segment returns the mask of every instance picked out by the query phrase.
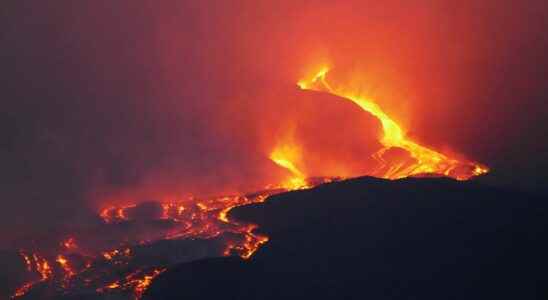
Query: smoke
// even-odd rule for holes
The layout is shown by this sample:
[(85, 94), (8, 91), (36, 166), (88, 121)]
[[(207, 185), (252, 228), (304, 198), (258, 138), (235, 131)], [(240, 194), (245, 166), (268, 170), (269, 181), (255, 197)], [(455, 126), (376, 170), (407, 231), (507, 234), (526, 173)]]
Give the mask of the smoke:
[[(379, 125), (345, 103), (314, 106), (312, 96), (295, 90), (295, 81), (323, 63), (352, 80), (359, 79), (360, 88), (372, 97), (419, 141), (441, 148), (447, 147), (501, 170), (503, 180), (512, 181), (538, 164), (546, 165), (546, 143), (538, 140), (546, 134), (546, 76), (548, 40), (545, 33), (546, 5), (540, 1), (467, 1), (454, 4), (450, 1), (338, 1), (333, 3), (313, 1), (141, 1), (124, 2), (96, 1), (85, 3), (72, 1), (11, 3), (1, 12), (2, 78), (1, 156), (2, 235), (17, 238), (36, 228), (43, 230), (79, 219), (107, 202), (120, 202), (204, 194), (235, 193), (261, 187), (288, 175), (267, 159), (278, 138), (299, 124), (303, 132), (319, 132), (308, 141), (310, 172), (320, 172), (313, 162), (328, 161), (333, 169), (359, 173), (374, 148)], [(355, 139), (336, 151), (341, 139), (325, 139), (325, 135)], [(536, 181), (536, 172), (522, 181)], [(338, 165), (342, 150), (349, 154)], [(315, 157), (313, 149), (327, 148)], [(342, 123), (340, 115), (350, 116)], [(523, 172), (514, 176), (515, 167)], [(322, 122), (318, 129), (310, 126)]]

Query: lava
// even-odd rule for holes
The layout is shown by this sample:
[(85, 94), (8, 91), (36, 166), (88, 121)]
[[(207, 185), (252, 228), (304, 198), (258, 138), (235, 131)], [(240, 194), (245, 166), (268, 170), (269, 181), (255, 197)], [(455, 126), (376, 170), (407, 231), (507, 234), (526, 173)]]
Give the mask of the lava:
[[(16, 290), (12, 298), (22, 297), (37, 284), (51, 279), (56, 284), (63, 290), (80, 289), (89, 291), (91, 289), (97, 293), (132, 293), (136, 300), (140, 298), (153, 279), (165, 270), (165, 266), (158, 266), (134, 269), (132, 262), (134, 258), (133, 250), (121, 241), (120, 247), (97, 252), (89, 257), (86, 253), (90, 253), (77, 245), (74, 236), (59, 242), (59, 253), (50, 259), (56, 263), (56, 268), (52, 268), (47, 258), (37, 253), (30, 255), (23, 251), (19, 251), (28, 271), (40, 273), (40, 279), (26, 283)], [(162, 213), (159, 219), (174, 224), (157, 240), (194, 239), (213, 239), (225, 234), (231, 234), (232, 238), (226, 241), (224, 249), (217, 255), (238, 255), (247, 260), (260, 246), (268, 241), (268, 237), (253, 233), (258, 225), (239, 222), (229, 219), (228, 214), (232, 208), (246, 204), (262, 202), (270, 195), (280, 190), (268, 190), (247, 196), (226, 196), (201, 199), (192, 199), (193, 203), (166, 202), (158, 204), (162, 208)], [(133, 210), (139, 208), (137, 204), (119, 206), (109, 206), (99, 211), (98, 215), (103, 221), (105, 225), (113, 225), (133, 222)], [(101, 277), (104, 272), (110, 273), (114, 271), (129, 274), (120, 279), (105, 283)], [(85, 259), (85, 264), (79, 263), (72, 258), (76, 255)], [(134, 244), (145, 245), (154, 241), (141, 240)]]
[(283, 168), (288, 169), (293, 176), (280, 185), (282, 187), (291, 190), (295, 189), (306, 188), (306, 177), (302, 171), (297, 168), (296, 163), (300, 157), (300, 152), (299, 148), (294, 145), (290, 144), (282, 144), (274, 149), (270, 155), (270, 159), (275, 163)]
[(144, 292), (152, 282), (153, 279), (165, 271), (167, 269), (155, 269), (157, 270), (153, 270), (153, 272), (149, 274), (145, 274), (142, 278), (138, 278), (134, 279), (132, 278), (130, 282), (135, 283), (134, 286), (134, 291), (136, 298), (140, 298)]
[(40, 275), (40, 279), (36, 280), (30, 281), (17, 288), (12, 298), (20, 297), (24, 295), (38, 283), (46, 281), (52, 277), (53, 272), (47, 259), (36, 253), (29, 255), (26, 254), (22, 251), (20, 251), (20, 255), (22, 256), (24, 260), (26, 265), (27, 271), (32, 272), (36, 272)]
[(116, 249), (109, 251), (102, 252), (102, 255), (104, 259), (110, 261), (120, 257), (127, 257), (125, 258), (131, 257), (131, 249), (129, 248), (127, 248), (122, 250), (120, 249)]
[(70, 277), (75, 275), (76, 274), (72, 268), (71, 267), (69, 262), (67, 258), (62, 255), (58, 255), (56, 260), (64, 271), (65, 271), (67, 277)]
[(13, 299), (24, 296), (36, 283), (37, 282), (27, 282), (17, 289), (14, 294), (11, 298)]
[[(405, 134), (401, 126), (384, 112), (373, 100), (363, 96), (358, 91), (350, 89), (344, 86), (335, 86), (327, 81), (327, 75), (330, 68), (324, 67), (318, 72), (311, 79), (298, 81), (297, 85), (304, 90), (310, 90), (329, 93), (343, 98), (354, 103), (364, 110), (378, 119), (381, 123), (383, 131), (383, 136), (380, 141), (384, 147), (377, 152), (374, 157), (380, 164), (378, 171), (371, 175), (390, 179), (395, 179), (417, 175), (426, 174), (435, 174), (447, 176), (459, 180), (466, 180), (472, 177), (484, 174), (490, 170), (487, 167), (475, 162), (463, 161), (451, 158), (441, 153), (421, 145), (409, 139)], [(390, 164), (383, 159), (383, 155), (388, 149), (396, 147), (406, 150), (416, 161), (410, 164), (398, 163)]]
[(131, 204), (133, 205), (129, 205), (121, 207), (112, 206), (105, 208), (100, 212), (100, 216), (106, 223), (110, 223), (117, 220), (127, 220), (127, 217), (125, 216), (125, 212), (128, 208), (132, 208), (136, 206), (135, 204)]
[(146, 272), (142, 270), (138, 270), (124, 277), (122, 280), (118, 280), (107, 285), (101, 288), (97, 288), (96, 291), (99, 293), (104, 293), (109, 291), (118, 290), (132, 290), (134, 295), (135, 299), (140, 299), (150, 284), (152, 283), (153, 279), (162, 273), (167, 269), (162, 268), (160, 269), (155, 269), (150, 272)]
[(67, 250), (76, 250), (78, 247), (74, 238), (73, 237), (69, 237), (64, 241), (62, 242), (62, 246)]

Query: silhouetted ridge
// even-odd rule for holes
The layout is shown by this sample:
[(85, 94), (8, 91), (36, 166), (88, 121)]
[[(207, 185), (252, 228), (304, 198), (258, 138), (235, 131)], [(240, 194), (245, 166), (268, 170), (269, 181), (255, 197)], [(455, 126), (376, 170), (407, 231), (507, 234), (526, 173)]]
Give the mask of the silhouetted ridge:
[(548, 224), (546, 199), (512, 191), (486, 187), (474, 182), (461, 182), (444, 178), (411, 178), (393, 181), (366, 177), (321, 185), (316, 188), (272, 196), (265, 203), (236, 208), (230, 216), (258, 223), (260, 231), (267, 233), (271, 239), (248, 261), (232, 258), (224, 258), (184, 264), (159, 276), (147, 292), (145, 299), (409, 299), (544, 299), (547, 294), (546, 255), (548, 249), (545, 237)]

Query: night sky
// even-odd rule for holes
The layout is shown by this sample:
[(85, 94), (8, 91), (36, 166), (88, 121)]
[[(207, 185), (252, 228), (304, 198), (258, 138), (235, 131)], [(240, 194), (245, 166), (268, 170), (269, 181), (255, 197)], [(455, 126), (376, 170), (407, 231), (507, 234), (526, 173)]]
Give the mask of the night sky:
[[(84, 219), (85, 212), (95, 210), (106, 199), (130, 197), (147, 198), (175, 194), (214, 194), (247, 190), (281, 174), (266, 157), (281, 129), (301, 118), (293, 113), (300, 97), (294, 83), (318, 64), (327, 62), (341, 72), (356, 72), (380, 105), (403, 124), (412, 138), (437, 149), (454, 151), (493, 168), (487, 182), (535, 191), (545, 188), (544, 172), (548, 169), (548, 5), (543, 1), (361, 1), (11, 1), (0, 8), (0, 97), (2, 104), (0, 123), (0, 216), (1, 234), (10, 238)], [(369, 139), (370, 132), (355, 140)], [(308, 122), (317, 119), (305, 113)]]

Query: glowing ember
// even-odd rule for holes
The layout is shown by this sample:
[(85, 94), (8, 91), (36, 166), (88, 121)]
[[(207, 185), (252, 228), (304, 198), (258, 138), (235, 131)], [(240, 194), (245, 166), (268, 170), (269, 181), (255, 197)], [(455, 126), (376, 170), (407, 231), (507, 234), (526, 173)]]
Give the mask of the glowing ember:
[(107, 260), (112, 260), (117, 257), (129, 257), (131, 254), (131, 249), (127, 248), (123, 250), (115, 249), (110, 251), (106, 251), (102, 253), (102, 256)]
[(63, 255), (58, 255), (56, 260), (65, 272), (66, 276), (69, 277), (74, 276), (75, 274), (68, 261)]
[(11, 297), (12, 299), (24, 296), (35, 284), (35, 282), (30, 282), (26, 283), (17, 289), (12, 297)]
[(121, 280), (111, 283), (103, 287), (96, 290), (98, 293), (102, 293), (106, 292), (110, 290), (132, 290), (135, 297), (135, 299), (140, 299), (145, 291), (150, 285), (155, 277), (156, 277), (165, 271), (167, 269), (164, 268), (160, 269), (155, 269), (148, 273), (141, 270), (138, 270), (128, 275)]
[(125, 216), (125, 212), (128, 208), (132, 208), (136, 206), (137, 205), (131, 204), (133, 205), (129, 205), (122, 207), (117, 207), (113, 206), (103, 209), (100, 213), (100, 217), (107, 223), (109, 223), (118, 220), (127, 220), (127, 217)]
[[(402, 128), (379, 107), (374, 101), (363, 96), (358, 91), (354, 91), (343, 86), (334, 86), (327, 81), (328, 67), (323, 67), (311, 80), (301, 80), (297, 84), (301, 89), (325, 92), (344, 98), (356, 104), (361, 108), (376, 117), (381, 122), (384, 134), (380, 142), (384, 147), (374, 156), (381, 164), (378, 173), (373, 175), (389, 179), (394, 179), (423, 174), (437, 174), (452, 177), (458, 180), (466, 180), (472, 177), (487, 173), (490, 169), (478, 163), (465, 161), (460, 161), (418, 144), (407, 138)], [(416, 162), (411, 164), (388, 164), (382, 159), (384, 152), (393, 147), (396, 147), (404, 149), (409, 152)]]
[(43, 258), (41, 258), (38, 254), (34, 254), (33, 256), (36, 266), (36, 270), (41, 276), (41, 280), (46, 280), (52, 275), (52, 271), (50, 266), (47, 260)]
[(20, 251), (20, 254), (24, 259), (26, 266), (28, 272), (32, 271), (32, 262), (30, 256), (26, 255), (24, 252)]
[(71, 237), (66, 240), (62, 242), (62, 246), (67, 250), (74, 250), (78, 248), (78, 247), (74, 238)]
[(151, 284), (152, 280), (166, 270), (167, 269), (157, 269), (159, 270), (155, 270), (150, 274), (146, 275), (145, 274), (143, 278), (139, 279), (134, 279), (130, 282), (135, 283), (134, 292), (135, 292), (136, 298), (140, 298), (144, 292), (148, 287)]

